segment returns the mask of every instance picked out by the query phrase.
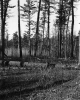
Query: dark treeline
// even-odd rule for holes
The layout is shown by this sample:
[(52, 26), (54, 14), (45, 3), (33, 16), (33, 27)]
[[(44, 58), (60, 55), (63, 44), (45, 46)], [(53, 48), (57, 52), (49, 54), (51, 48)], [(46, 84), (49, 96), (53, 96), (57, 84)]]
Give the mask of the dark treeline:
[[(35, 51), (35, 44), (36, 40), (34, 35), (30, 40), (30, 41), (31, 42), (29, 46), (29, 38), (25, 33), (22, 38), (21, 36), (21, 42), (22, 40), (21, 45), (21, 47), (24, 48), (24, 49), (29, 51), (29, 49), (31, 49), (30, 53), (27, 55), (34, 56), (35, 56), (35, 54), (31, 53)], [(50, 55), (51, 53), (50, 57), (59, 58), (58, 51), (58, 35), (56, 36), (54, 38), (54, 36), (50, 38)], [(38, 46), (39, 50), (38, 51), (38, 56), (48, 56), (48, 48), (47, 41), (47, 37), (44, 38), (44, 47), (43, 44), (43, 38), (39, 37), (38, 42), (39, 43)], [(7, 39), (5, 39), (5, 48), (13, 48), (18, 49), (19, 45), (19, 37), (17, 32), (15, 32), (13, 36), (13, 39), (7, 41)], [(78, 44), (79, 40), (78, 36), (74, 35), (73, 38), (73, 45), (74, 43), (73, 48), (74, 52), (73, 53), (75, 59), (79, 59), (78, 58), (79, 49), (78, 51), (79, 47)], [(71, 51), (70, 36), (71, 35), (67, 35), (67, 55), (66, 53), (67, 58), (70, 58)], [(65, 44), (63, 44), (61, 54), (62, 58), (65, 58)], [(63, 38), (65, 38), (64, 36)]]

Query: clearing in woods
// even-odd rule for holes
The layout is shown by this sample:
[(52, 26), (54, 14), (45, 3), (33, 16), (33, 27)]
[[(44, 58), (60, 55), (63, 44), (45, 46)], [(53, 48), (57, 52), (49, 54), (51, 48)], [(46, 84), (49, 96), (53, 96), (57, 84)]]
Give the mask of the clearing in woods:
[(47, 63), (33, 62), (25, 62), (23, 67), (19, 67), (19, 62), (17, 62), (14, 64), (15, 62), (12, 61), (12, 64), (11, 61), (9, 66), (4, 68), (4, 71), (2, 67), (0, 69), (0, 96), (1, 100), (20, 100), (18, 99), (25, 100), (38, 100), (36, 99), (45, 100), (76, 100), (80, 98), (79, 91), (80, 93), (80, 88), (79, 90), (80, 84), (80, 73), (77, 63), (73, 64), (74, 63), (68, 64), (60, 63), (60, 62), (55, 64), (55, 67), (54, 64), (47, 66), (48, 65)]

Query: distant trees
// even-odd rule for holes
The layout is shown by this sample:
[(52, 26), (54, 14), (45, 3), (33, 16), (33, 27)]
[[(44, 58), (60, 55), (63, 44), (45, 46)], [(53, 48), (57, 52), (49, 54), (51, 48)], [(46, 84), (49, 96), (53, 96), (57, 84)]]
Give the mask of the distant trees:
[(47, 4), (48, 2), (48, 12), (47, 10), (48, 14), (48, 53), (49, 51), (48, 55), (50, 56), (50, 1), (48, 0)]
[[(26, 26), (28, 29), (28, 30), (24, 32), (27, 34), (29, 42), (28, 41), (29, 47), (29, 54), (31, 57), (31, 34), (32, 28), (34, 24), (34, 21), (32, 19), (33, 14), (35, 14), (36, 10), (36, 5), (35, 7), (34, 1), (30, 0), (26, 0), (26, 4), (25, 2), (24, 6), (21, 6), (21, 10), (23, 11), (23, 14), (21, 14), (23, 19), (25, 19), (25, 22), (27, 22)], [(35, 26), (34, 25), (34, 27), (35, 27)]]
[[(34, 56), (43, 55), (52, 56), (52, 54), (56, 57), (61, 58), (65, 57), (65, 58), (69, 57), (73, 58), (74, 56), (74, 44), (75, 40), (74, 31), (74, 1), (76, 0), (59, 0), (59, 2), (56, 0), (55, 1), (49, 0), (26, 0), (25, 4), (22, 6), (20, 6), (20, 0), (18, 0), (18, 33), (20, 34), (15, 33), (13, 37), (14, 45), (15, 48), (17, 48), (19, 42), (20, 54), (20, 58), (22, 58), (22, 47), (28, 47), (30, 57), (32, 54), (32, 49), (34, 52)], [(4, 44), (5, 28), (6, 19), (8, 6), (10, 0), (1, 0), (1, 13), (2, 29), (1, 27), (2, 35), (2, 44)], [(55, 26), (57, 30), (57, 31), (52, 33), (53, 35), (54, 36), (50, 37), (51, 33), (51, 28), (50, 24), (51, 20), (51, 14), (52, 10), (56, 10), (57, 11), (57, 15), (54, 28)], [(24, 33), (22, 38), (21, 36), (20, 18), (20, 15), (26, 24), (25, 32)], [(57, 4), (58, 5), (58, 9), (55, 9), (55, 5)], [(33, 16), (37, 17), (37, 19), (34, 19)], [(70, 22), (70, 16), (72, 21), (71, 23)], [(4, 51), (4, 45), (3, 46), (3, 53)], [(71, 24), (71, 27), (69, 27), (69, 23), (70, 25)], [(55, 37), (54, 35), (53, 33), (55, 33)], [(21, 13), (19, 12), (22, 11)]]
[[(40, 25), (43, 29), (43, 32), (42, 36), (43, 38), (42, 49), (43, 51), (44, 45), (44, 32), (46, 27), (47, 29), (46, 35), (47, 37), (47, 42), (46, 40), (47, 44), (47, 56), (50, 56), (50, 15), (51, 13), (50, 8), (52, 8), (52, 6), (49, 4), (54, 4), (54, 0), (52, 3), (51, 0), (50, 1), (48, 0), (43, 0), (39, 1), (38, 11), (39, 10), (38, 12), (37, 19), (38, 26), (36, 25), (37, 26), (36, 29), (36, 39), (37, 41), (40, 34), (40, 30), (39, 32)], [(35, 46), (35, 54), (37, 52), (38, 46), (36, 45), (38, 45), (38, 41), (35, 43), (37, 43)], [(41, 26), (39, 21), (42, 21), (42, 25)], [(40, 4), (41, 6), (39, 9)], [(47, 25), (47, 27), (44, 26)], [(41, 53), (42, 55), (42, 50)], [(53, 7), (53, 8), (54, 8), (55, 7)], [(40, 15), (40, 13), (41, 13), (41, 14)], [(38, 17), (39, 17), (39, 18), (38, 19)]]
[(19, 38), (18, 33), (16, 31), (13, 35), (13, 44), (14, 48), (18, 48), (18, 46), (19, 40), (18, 42)]
[[(59, 5), (58, 14), (58, 18), (57, 16), (58, 20), (57, 18), (56, 23), (58, 25), (58, 29), (59, 33), (58, 31), (59, 35), (58, 33), (59, 48), (58, 51), (59, 49), (59, 56), (61, 59), (63, 53), (65, 55), (65, 59), (67, 57), (68, 47), (67, 43), (68, 44), (67, 40), (68, 38), (71, 40), (68, 40), (72, 42), (70, 42), (71, 46), (69, 49), (70, 49), (70, 54), (69, 55), (72, 59), (74, 57), (73, 54), (74, 49), (72, 48), (74, 48), (73, 43), (73, 34), (74, 30), (73, 32), (74, 26), (74, 7), (73, 6), (74, 0), (70, 0), (64, 1), (66, 0), (60, 0)], [(67, 36), (69, 33), (68, 29), (69, 31), (68, 23), (69, 25), (69, 17), (72, 16), (72, 21), (71, 30), (70, 34), (71, 32), (70, 38)]]
[(22, 40), (23, 47), (27, 47), (25, 48), (29, 47), (29, 39), (26, 33), (24, 33)]
[(41, 55), (43, 54), (44, 48), (44, 39), (45, 27), (47, 20), (47, 13), (46, 15), (47, 11), (46, 12), (47, 7), (46, 2), (43, 2), (42, 9), (42, 15), (40, 19), (41, 23), (41, 25), (40, 25), (42, 29), (42, 42)]
[(62, 41), (63, 29), (65, 27), (63, 27), (65, 24), (65, 20), (64, 11), (63, 0), (60, 0), (59, 8), (58, 11), (58, 15), (59, 15), (57, 20), (56, 23), (58, 25), (58, 29), (59, 33), (58, 32), (59, 37), (58, 35), (59, 40), (58, 38), (59, 41), (59, 45), (58, 43), (59, 47), (59, 56), (61, 59), (62, 46)]

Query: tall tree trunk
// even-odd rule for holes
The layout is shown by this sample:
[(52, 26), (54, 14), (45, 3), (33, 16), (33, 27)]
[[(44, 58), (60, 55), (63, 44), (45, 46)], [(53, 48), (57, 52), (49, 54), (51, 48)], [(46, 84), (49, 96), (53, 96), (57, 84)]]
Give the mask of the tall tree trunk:
[(4, 24), (2, 23), (4, 23), (3, 10), (3, 0), (1, 0), (1, 30), (2, 38), (1, 36), (2, 40), (2, 65), (4, 68), (4, 51), (5, 53), (4, 48)]
[(21, 60), (22, 58), (22, 49), (21, 40), (21, 36), (20, 23), (20, 0), (18, 0), (18, 27), (19, 39), (19, 43), (20, 55)]
[(79, 52), (78, 55), (79, 53), (78, 63), (80, 67), (80, 30), (79, 32)]
[(5, 49), (5, 38), (4, 40), (5, 36), (5, 27), (6, 21), (7, 11), (9, 3), (10, 0), (1, 0), (1, 25), (2, 23), (1, 28), (1, 32), (2, 38), (1, 36), (2, 40), (2, 59), (3, 59), (2, 64), (4, 67), (4, 61)]
[(41, 0), (39, 0), (39, 4), (38, 11), (37, 20), (36, 33), (36, 37), (35, 50), (35, 54), (33, 55), (37, 56), (38, 45), (38, 41), (39, 29), (39, 22), (40, 10), (41, 4)]
[[(61, 58), (61, 54), (62, 46), (62, 10), (61, 13), (61, 17), (60, 30), (60, 49), (59, 49), (60, 51), (59, 55), (60, 53), (59, 57)], [(63, 0), (60, 0), (60, 2), (63, 9)]]
[(46, 1), (45, 4), (45, 8), (43, 14), (44, 21), (42, 22), (44, 22), (43, 25), (43, 40), (41, 53), (42, 55), (44, 48), (44, 35), (45, 23), (46, 19), (45, 21), (46, 17)]
[(71, 47), (70, 49), (71, 45), (71, 33), (69, 33), (69, 36), (68, 41), (69, 39), (68, 44), (68, 52), (69, 50), (68, 55), (69, 59), (71, 56)]
[(48, 2), (48, 56), (50, 56), (50, 2)]
[(60, 49), (59, 56), (61, 59), (61, 54), (62, 42), (62, 32), (60, 27), (60, 40), (59, 38), (60, 42), (59, 46), (60, 44), (60, 48), (59, 51)]
[(30, 19), (29, 17), (29, 54), (31, 57), (31, 40), (30, 36), (31, 32), (30, 31), (31, 31), (30, 24)]
[(74, 24), (74, 9), (73, 5), (74, 1), (72, 0), (71, 1), (71, 3), (72, 7), (71, 5), (72, 9), (72, 21), (71, 34), (71, 58), (73, 58), (73, 36)]
[(60, 42), (59, 44), (60, 40), (60, 34), (59, 33), (60, 33), (58, 29), (58, 57), (59, 59), (60, 53)]
[(66, 30), (65, 43), (65, 59), (67, 59), (67, 35), (69, 22), (70, 14), (71, 9), (70, 8), (69, 12), (67, 24)]
[(31, 32), (30, 23), (30, 17), (31, 19), (30, 12), (30, 0), (28, 0), (29, 12), (29, 54), (31, 57), (31, 41), (30, 36)]

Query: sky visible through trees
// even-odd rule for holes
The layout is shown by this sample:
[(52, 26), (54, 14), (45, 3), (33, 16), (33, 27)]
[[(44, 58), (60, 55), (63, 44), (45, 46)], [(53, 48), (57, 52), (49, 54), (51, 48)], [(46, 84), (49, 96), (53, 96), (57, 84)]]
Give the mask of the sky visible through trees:
[[(18, 20), (17, 13), (18, 15), (17, 9), (17, 0), (11, 0), (10, 3), (12, 5), (16, 5), (16, 7), (12, 9), (8, 12), (11, 12), (9, 14), (12, 16), (8, 19), (7, 20), (8, 24), (7, 22), (8, 26), (7, 27), (8, 29), (9, 39), (11, 39), (13, 35), (13, 32), (14, 34), (17, 30), (18, 32), (18, 26), (17, 25), (18, 21), (16, 20)], [(75, 7), (76, 7), (74, 10), (74, 16), (75, 14), (74, 20), (75, 18), (74, 27), (74, 34), (78, 35), (78, 33), (80, 29), (80, 23), (79, 25), (80, 21), (80, 11), (79, 13), (80, 9), (80, 1), (77, 3), (75, 3)], [(55, 34), (53, 26), (54, 22), (55, 22), (56, 16), (55, 14), (52, 14), (50, 20), (51, 21), (50, 25), (51, 27), (50, 32), (50, 36), (54, 35), (52, 34), (54, 33)], [(22, 21), (22, 18), (21, 21), (21, 34), (22, 36), (24, 32), (26, 27), (25, 28), (26, 23)], [(20, 4), (21, 6), (24, 5), (24, 4), (26, 0), (20, 0)], [(36, 21), (37, 17), (37, 14), (34, 14), (33, 19), (34, 20)]]
[[(79, 4), (80, 6), (80, 1), (74, 0), (52, 0), (25, 0), (24, 2), (21, 0), (19, 0), (19, 2), (15, 0), (10, 0), (2, 2), (1, 3), (3, 2), (3, 7), (0, 8), (4, 10), (1, 10), (1, 18), (3, 18), (4, 19), (2, 23), (1, 24), (2, 46), (6, 45), (7, 48), (11, 46), (15, 47), (15, 43), (13, 41), (14, 34), (19, 37), (14, 39), (17, 41), (18, 41), (17, 48), (21, 49), (20, 50), (20, 56), (21, 54), (22, 56), (22, 52), (21, 48), (26, 48), (30, 51), (29, 53), (30, 57), (32, 55), (36, 56), (37, 55), (42, 55), (44, 54), (49, 56), (53, 54), (53, 57), (60, 57), (58, 58), (67, 57), (72, 57), (70, 58), (78, 57), (76, 51), (76, 49), (78, 42), (77, 36), (79, 32), (80, 28), (80, 12), (79, 14), (80, 9)], [(7, 45), (11, 42), (13, 44), (9, 45)], [(4, 42), (4, 38), (5, 40), (7, 42)], [(34, 54), (31, 54), (31, 50), (32, 52)], [(5, 4), (9, 3), (8, 4), (8, 5)], [(22, 58), (21, 56), (19, 57)], [(20, 5), (19, 3), (20, 1)], [(2, 22), (2, 19), (1, 20)], [(17, 39), (19, 40), (16, 40)]]

